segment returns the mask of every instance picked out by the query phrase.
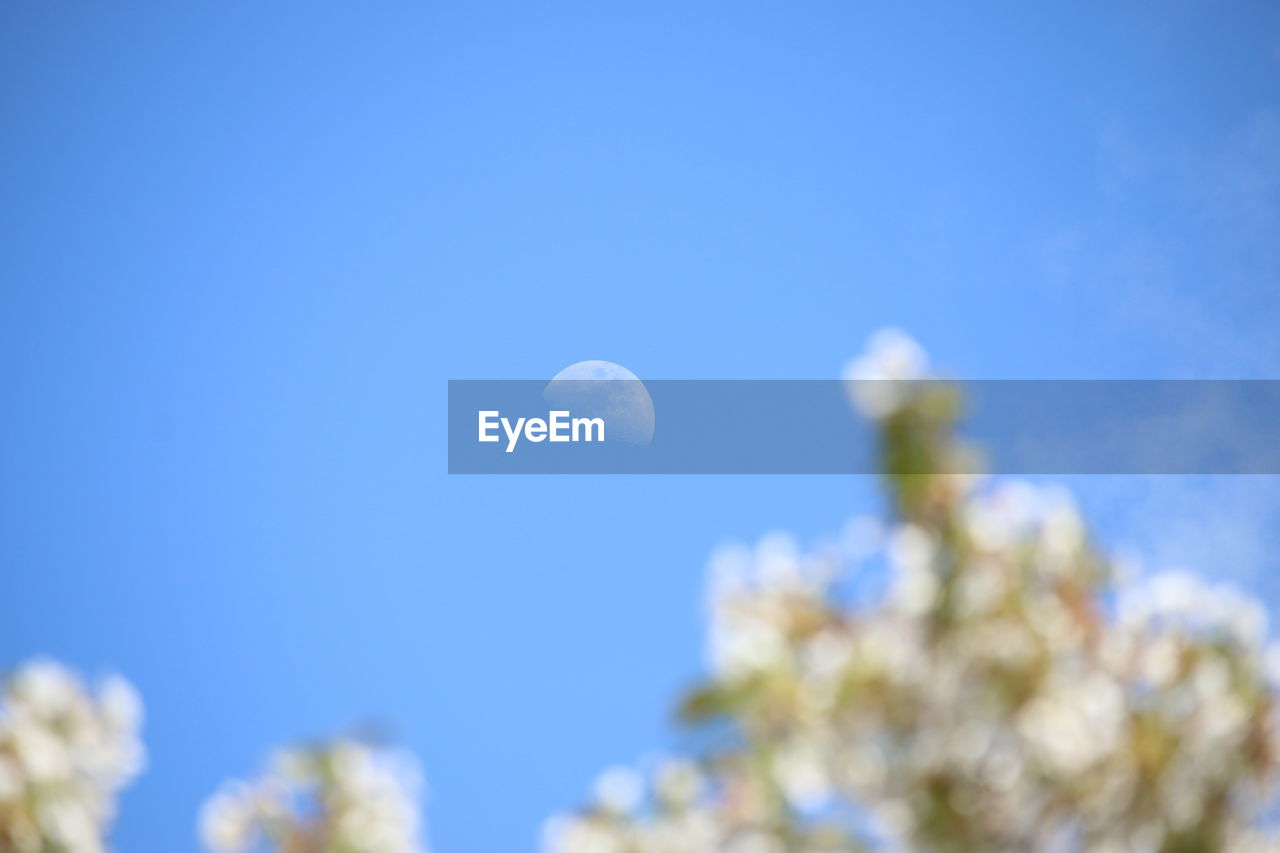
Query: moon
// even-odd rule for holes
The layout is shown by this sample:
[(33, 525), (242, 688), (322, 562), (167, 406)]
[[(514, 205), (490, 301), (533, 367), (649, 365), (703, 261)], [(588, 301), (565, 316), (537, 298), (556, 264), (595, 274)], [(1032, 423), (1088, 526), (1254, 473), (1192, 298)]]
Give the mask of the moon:
[(629, 444), (643, 446), (651, 443), (655, 424), (655, 414), (652, 399), (645, 385), (634, 373), (618, 364), (601, 360), (589, 360), (573, 364), (557, 373), (544, 390), (544, 398), (551, 404), (571, 411), (574, 416), (601, 417), (606, 423), (606, 440), (613, 439)]

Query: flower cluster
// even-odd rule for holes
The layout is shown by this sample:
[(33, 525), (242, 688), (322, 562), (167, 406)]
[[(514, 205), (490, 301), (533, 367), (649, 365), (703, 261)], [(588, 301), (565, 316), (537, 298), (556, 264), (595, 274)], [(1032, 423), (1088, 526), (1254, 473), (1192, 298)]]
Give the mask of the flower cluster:
[[(1280, 777), (1280, 650), (1268, 645), (1265, 613), (1258, 604), (1233, 590), (1178, 573), (1131, 579), (1096, 550), (1068, 494), (1027, 484), (987, 482), (977, 475), (976, 457), (954, 437), (961, 396), (953, 386), (926, 378), (924, 352), (901, 334), (873, 338), (871, 352), (847, 370), (851, 399), (878, 424), (890, 520), (854, 522), (839, 543), (805, 552), (786, 534), (767, 535), (755, 548), (724, 548), (712, 559), (707, 681), (685, 696), (680, 713), (704, 743), (695, 759), (667, 759), (658, 765), (649, 784), (627, 768), (604, 772), (586, 809), (547, 822), (546, 853), (830, 853), (871, 850), (935, 853), (1252, 853), (1280, 849), (1274, 826)], [(36, 661), (6, 681), (0, 715), (0, 852), (99, 853), (118, 789), (140, 768), (139, 703), (127, 683), (109, 679), (94, 696), (56, 664)], [(268, 770), (252, 782), (229, 782), (204, 805), (199, 826), (205, 844), (213, 853), (423, 853), (417, 808), (418, 772), (409, 757), (356, 739), (279, 752)]]
[(879, 418), (894, 412), (915, 389), (915, 384), (924, 378), (928, 367), (927, 355), (917, 343), (898, 329), (884, 329), (873, 335), (864, 354), (850, 361), (843, 372), (845, 386), (851, 400), (857, 408), (869, 417)]
[[(1128, 581), (1095, 550), (1067, 494), (1023, 484), (993, 484), (967, 473), (969, 456), (952, 435), (959, 400), (954, 387), (916, 380), (924, 357), (901, 337), (887, 336), (854, 371), (853, 397), (879, 425), (892, 519), (877, 551), (854, 558), (825, 549), (805, 556), (788, 537), (768, 536), (755, 550), (727, 550), (713, 559), (708, 681), (686, 698), (682, 713), (711, 739), (705, 756), (677, 797), (660, 775), (653, 796), (610, 797), (600, 790), (590, 808), (552, 822), (545, 848), (552, 853), (669, 853), (879, 850), (1152, 852), (1280, 850), (1264, 828), (1280, 769), (1280, 735), (1263, 611), (1234, 591), (1175, 574)], [(849, 580), (860, 572), (888, 574), (887, 590), (869, 602), (851, 594)]]
[(409, 755), (351, 739), (341, 738), (318, 746), (279, 751), (268, 770), (253, 782), (229, 781), (204, 805), (200, 818), (200, 833), (206, 846), (217, 853), (239, 853), (266, 848), (285, 853), (426, 853), (420, 835), (417, 793), (422, 785), (416, 763)]
[(0, 709), (0, 850), (27, 853), (58, 851), (65, 853), (97, 853), (104, 850), (104, 839), (113, 818), (116, 793), (141, 769), (145, 757), (138, 735), (142, 713), (141, 705), (132, 687), (120, 677), (107, 678), (93, 694), (71, 673), (52, 661), (36, 660), (21, 667), (4, 682)]

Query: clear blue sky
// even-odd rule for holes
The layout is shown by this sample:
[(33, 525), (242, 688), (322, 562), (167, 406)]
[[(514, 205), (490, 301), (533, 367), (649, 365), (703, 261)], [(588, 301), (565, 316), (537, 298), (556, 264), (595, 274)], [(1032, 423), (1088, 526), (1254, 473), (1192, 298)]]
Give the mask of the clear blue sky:
[[(612, 359), (646, 378), (831, 378), (874, 328), (893, 323), (913, 332), (951, 371), (972, 377), (1277, 377), (1280, 369), (1280, 5), (1217, 2), (939, 4), (760, 3), (11, 3), (0, 14), (0, 664), (42, 653), (132, 677), (146, 697), (151, 768), (124, 799), (116, 847), (138, 853), (193, 850), (196, 806), (225, 777), (252, 771), (272, 744), (382, 720), (422, 756), (431, 785), (431, 839), (445, 853), (533, 850), (542, 817), (578, 801), (597, 769), (673, 743), (666, 709), (700, 667), (702, 561), (715, 542), (783, 527), (814, 537), (871, 503), (867, 481), (812, 478), (449, 478), (445, 473), (444, 411), (446, 378), (543, 378), (580, 359)], [(1188, 551), (1266, 593), (1260, 529), (1275, 522), (1274, 482), (1088, 483), (1117, 536), (1176, 521)]]

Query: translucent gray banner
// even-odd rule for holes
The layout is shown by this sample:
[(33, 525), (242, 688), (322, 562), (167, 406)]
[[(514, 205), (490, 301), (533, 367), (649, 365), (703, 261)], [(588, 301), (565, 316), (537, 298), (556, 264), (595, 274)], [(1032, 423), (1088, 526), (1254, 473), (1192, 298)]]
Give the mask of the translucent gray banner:
[[(875, 428), (850, 408), (850, 382), (819, 380), (614, 380), (546, 383), (542, 381), (457, 380), (449, 382), (448, 471), (455, 474), (842, 474), (876, 473)], [(1004, 474), (1280, 474), (1280, 381), (1133, 381), (980, 381), (956, 383), (967, 401), (959, 432), (985, 452), (985, 469)]]

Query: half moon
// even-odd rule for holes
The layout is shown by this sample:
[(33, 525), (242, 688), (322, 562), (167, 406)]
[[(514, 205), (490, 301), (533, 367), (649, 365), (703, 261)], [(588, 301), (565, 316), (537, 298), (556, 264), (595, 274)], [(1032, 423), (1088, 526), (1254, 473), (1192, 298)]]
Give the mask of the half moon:
[(551, 405), (570, 411), (574, 417), (598, 417), (604, 419), (606, 441), (615, 440), (634, 445), (647, 445), (651, 443), (655, 424), (655, 414), (652, 399), (643, 382), (630, 370), (609, 361), (589, 360), (573, 364), (556, 374), (544, 390), (544, 397)]

